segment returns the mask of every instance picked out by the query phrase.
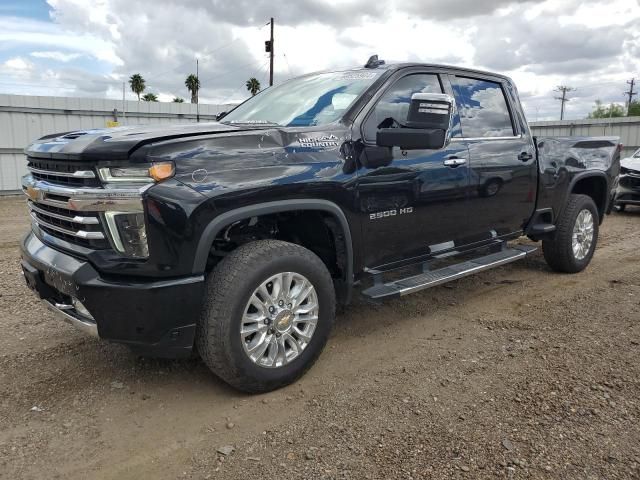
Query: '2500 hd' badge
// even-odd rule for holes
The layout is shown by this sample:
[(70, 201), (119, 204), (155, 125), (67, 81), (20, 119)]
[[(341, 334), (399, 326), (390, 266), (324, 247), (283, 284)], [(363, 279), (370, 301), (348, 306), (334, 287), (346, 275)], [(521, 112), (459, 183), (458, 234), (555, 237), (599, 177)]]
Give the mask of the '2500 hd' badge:
[(372, 220), (376, 220), (391, 217), (398, 215), (409, 214), (413, 213), (413, 207), (404, 207), (404, 208), (385, 211), (373, 213), (370, 214), (369, 219)]

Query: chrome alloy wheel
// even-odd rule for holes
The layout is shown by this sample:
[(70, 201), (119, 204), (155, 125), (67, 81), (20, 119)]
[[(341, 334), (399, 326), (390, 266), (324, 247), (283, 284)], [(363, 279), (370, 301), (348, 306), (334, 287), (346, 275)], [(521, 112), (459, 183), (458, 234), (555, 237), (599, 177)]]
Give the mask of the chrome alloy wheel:
[(587, 256), (593, 242), (594, 234), (594, 219), (592, 214), (588, 209), (584, 209), (579, 212), (574, 225), (572, 239), (572, 248), (574, 256), (577, 260), (582, 260)]
[(245, 308), (240, 329), (241, 341), (245, 352), (251, 361), (260, 366), (270, 368), (277, 368), (289, 363), (299, 356), (309, 343), (315, 330), (318, 319), (318, 297), (314, 286), (304, 276), (294, 272), (283, 272), (272, 276), (261, 284), (252, 294)]

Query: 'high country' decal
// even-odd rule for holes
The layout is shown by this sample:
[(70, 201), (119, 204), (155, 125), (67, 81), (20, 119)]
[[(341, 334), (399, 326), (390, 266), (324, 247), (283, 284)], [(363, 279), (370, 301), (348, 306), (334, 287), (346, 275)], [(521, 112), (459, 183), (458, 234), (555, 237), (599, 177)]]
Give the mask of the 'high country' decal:
[(339, 140), (337, 136), (331, 134), (329, 135), (325, 135), (318, 137), (311, 138), (307, 137), (303, 137), (299, 138), (299, 143), (301, 147), (337, 147), (339, 144)]

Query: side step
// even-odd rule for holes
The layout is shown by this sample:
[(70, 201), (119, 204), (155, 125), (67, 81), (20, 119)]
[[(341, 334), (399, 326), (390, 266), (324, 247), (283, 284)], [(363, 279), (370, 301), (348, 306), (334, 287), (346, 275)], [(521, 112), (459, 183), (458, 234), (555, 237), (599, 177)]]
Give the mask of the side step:
[(392, 296), (402, 296), (439, 285), (521, 259), (537, 250), (534, 246), (517, 245), (512, 247), (506, 248), (498, 252), (439, 269), (387, 283), (377, 284), (363, 291), (363, 295), (372, 299), (379, 299)]
[(552, 224), (545, 223), (536, 224), (532, 225), (528, 231), (528, 235), (533, 237), (547, 234), (552, 233), (556, 230), (556, 226)]

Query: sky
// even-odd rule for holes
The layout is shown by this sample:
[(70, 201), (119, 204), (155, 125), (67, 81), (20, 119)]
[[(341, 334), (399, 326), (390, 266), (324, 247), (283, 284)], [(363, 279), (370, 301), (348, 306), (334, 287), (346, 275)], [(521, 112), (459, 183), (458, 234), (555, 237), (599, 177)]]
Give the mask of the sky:
[[(624, 103), (628, 80), (634, 77), (640, 84), (640, 0), (384, 0), (45, 0), (0, 0), (0, 92), (14, 94), (122, 98), (122, 85), (133, 73), (140, 73), (146, 80), (148, 92), (156, 93), (161, 101), (171, 101), (175, 95), (190, 100), (183, 80), (194, 71), (199, 60), (200, 103), (236, 103), (247, 97), (246, 80), (255, 76), (265, 88), (268, 84), (268, 59), (263, 42), (269, 38), (268, 18), (275, 17), (275, 83), (312, 71), (362, 66), (370, 55), (377, 54), (388, 62), (407, 61), (447, 64), (504, 73), (515, 79), (529, 121), (559, 119), (560, 104), (553, 89), (560, 85), (573, 87), (566, 105), (565, 119), (585, 118), (596, 101)], [(126, 99), (137, 99), (126, 84)]]

